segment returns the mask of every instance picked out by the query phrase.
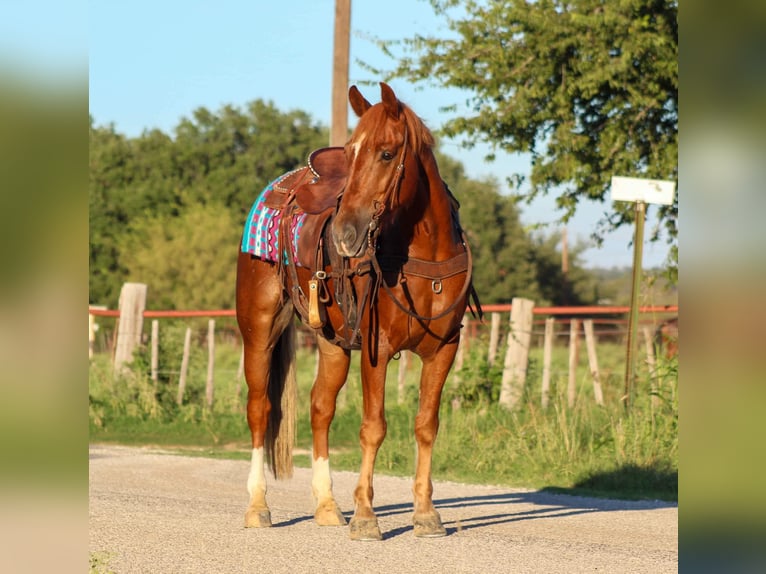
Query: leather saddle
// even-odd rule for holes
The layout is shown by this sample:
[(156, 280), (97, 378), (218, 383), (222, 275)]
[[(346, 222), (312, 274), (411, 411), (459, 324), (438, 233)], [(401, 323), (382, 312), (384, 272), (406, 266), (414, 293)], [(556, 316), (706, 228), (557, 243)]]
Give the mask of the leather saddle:
[(276, 209), (283, 209), (294, 202), (302, 211), (310, 215), (322, 213), (335, 206), (339, 197), (344, 190), (347, 177), (347, 169), (344, 148), (340, 147), (328, 147), (313, 151), (308, 158), (308, 165), (288, 173), (272, 186), (274, 191), (268, 199), (266, 206)]
[[(288, 173), (273, 185), (273, 191), (268, 200), (267, 206), (283, 211), (280, 220), (280, 254), (285, 253), (285, 257), (280, 257), (279, 271), (284, 285), (288, 276), (293, 286), (289, 292), (296, 309), (306, 323), (315, 328), (322, 328), (324, 324), (323, 304), (306, 296), (299, 284), (295, 263), (312, 271), (312, 283), (324, 272), (326, 267), (332, 264), (328, 255), (333, 250), (327, 248), (327, 228), (339, 198), (344, 191), (347, 177), (346, 157), (342, 146), (317, 149), (309, 155), (307, 166)], [(290, 237), (290, 223), (294, 216), (304, 214), (297, 243), (297, 253), (292, 253), (291, 241), (282, 243), (281, 238)], [(337, 342), (343, 340), (338, 336), (328, 337)]]

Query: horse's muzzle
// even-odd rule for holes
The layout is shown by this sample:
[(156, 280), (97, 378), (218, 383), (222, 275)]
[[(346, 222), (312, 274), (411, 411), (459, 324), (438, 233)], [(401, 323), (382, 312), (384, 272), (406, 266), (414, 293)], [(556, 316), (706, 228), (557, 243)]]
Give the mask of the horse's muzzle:
[(368, 232), (368, 225), (358, 221), (346, 222), (336, 220), (332, 222), (331, 234), (337, 251), (341, 256), (348, 257), (357, 257), (361, 256), (365, 249)]

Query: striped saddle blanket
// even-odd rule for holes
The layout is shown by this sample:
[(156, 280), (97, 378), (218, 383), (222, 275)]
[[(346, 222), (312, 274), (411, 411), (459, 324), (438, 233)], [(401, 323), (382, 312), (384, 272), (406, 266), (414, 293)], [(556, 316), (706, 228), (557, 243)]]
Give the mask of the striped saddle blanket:
[[(245, 253), (249, 253), (263, 260), (277, 262), (280, 222), (282, 215), (282, 210), (267, 206), (267, 199), (274, 191), (274, 186), (292, 174), (287, 173), (274, 180), (264, 189), (256, 200), (250, 211), (246, 221), (242, 238), (241, 251)], [(290, 232), (292, 244), (292, 251), (296, 256), (295, 264), (300, 265), (297, 259), (298, 248), (300, 233), (307, 216), (305, 212), (301, 211), (292, 217)], [(284, 264), (290, 263), (285, 259)]]

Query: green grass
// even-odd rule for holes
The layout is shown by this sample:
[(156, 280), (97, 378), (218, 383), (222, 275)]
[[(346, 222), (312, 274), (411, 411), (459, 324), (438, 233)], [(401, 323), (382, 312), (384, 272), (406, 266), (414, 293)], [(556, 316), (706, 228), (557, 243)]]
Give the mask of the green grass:
[[(541, 348), (531, 352), (527, 383), (521, 404), (510, 412), (496, 404), (502, 367), (487, 368), (484, 343), (476, 339), (467, 354), (458, 385), (451, 374), (442, 402), (440, 431), (434, 452), (433, 471), (435, 479), (524, 487), (621, 498), (677, 500), (678, 448), (677, 363), (661, 364), (654, 376), (660, 381), (659, 404), (651, 404), (650, 376), (641, 365), (632, 408), (628, 414), (622, 404), (624, 367), (623, 347), (612, 344), (599, 345), (598, 352), (605, 406), (596, 406), (584, 348), (578, 367), (576, 403), (570, 409), (566, 398), (568, 349), (555, 347), (550, 404), (546, 410), (540, 406)], [(245, 399), (244, 382), (237, 379), (238, 346), (223, 342), (216, 347), (216, 399), (212, 410), (203, 407), (207, 354), (202, 346), (192, 355), (188, 385), (188, 402), (179, 408), (174, 402), (178, 379), (171, 362), (180, 363), (180, 354), (167, 345), (164, 371), (161, 351), (161, 378), (156, 386), (148, 379), (145, 356), (137, 358), (133, 372), (117, 380), (112, 376), (106, 355), (96, 356), (90, 367), (90, 441), (161, 446), (200, 456), (249, 458), (249, 434), (244, 413)], [(414, 472), (415, 445), (413, 432), (420, 361), (413, 356), (408, 370), (403, 401), (399, 405), (397, 385), (398, 361), (390, 364), (386, 392), (388, 434), (378, 454), (376, 472), (406, 476)], [(359, 356), (355, 352), (348, 381), (341, 394), (330, 438), (333, 468), (357, 471), (361, 458), (358, 443), (361, 407)], [(302, 349), (298, 354), (299, 410), (296, 465), (309, 466), (310, 445), (309, 395), (313, 377), (315, 354)], [(462, 408), (453, 410), (452, 399), (461, 399)]]

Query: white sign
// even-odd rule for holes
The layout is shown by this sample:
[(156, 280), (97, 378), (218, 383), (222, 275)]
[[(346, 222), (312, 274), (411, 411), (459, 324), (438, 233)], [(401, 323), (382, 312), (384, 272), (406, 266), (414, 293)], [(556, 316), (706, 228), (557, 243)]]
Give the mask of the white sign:
[(671, 181), (613, 176), (611, 180), (611, 199), (614, 201), (629, 201), (634, 202), (641, 201), (647, 203), (671, 205), (673, 202), (675, 187), (675, 183)]

